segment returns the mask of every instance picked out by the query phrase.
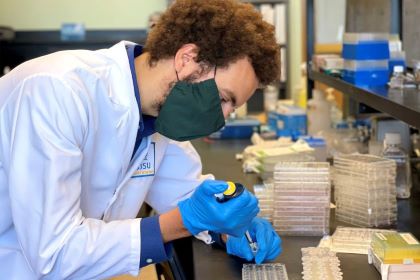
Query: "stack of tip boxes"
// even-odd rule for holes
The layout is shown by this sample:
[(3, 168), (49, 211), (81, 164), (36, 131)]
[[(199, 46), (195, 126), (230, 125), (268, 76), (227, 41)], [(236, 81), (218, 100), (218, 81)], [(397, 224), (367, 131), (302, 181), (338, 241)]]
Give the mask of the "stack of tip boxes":
[(283, 235), (308, 236), (320, 236), (329, 234), (330, 204), (330, 184), (329, 163), (323, 162), (280, 162), (275, 166), (274, 177), (274, 203), (273, 224), (276, 231)]
[(389, 61), (390, 57), (389, 44), (389, 34), (373, 33), (346, 33), (344, 36), (342, 56), (343, 56), (344, 60), (343, 80), (358, 86), (382, 86), (387, 84), (389, 80)]
[(395, 183), (396, 177), (396, 168), (395, 161), (386, 159), (380, 157), (369, 155), (354, 154), (352, 155), (344, 155), (334, 158), (334, 174), (333, 176), (335, 189), (336, 215), (337, 220), (358, 226), (365, 227), (374, 227), (389, 226), (395, 224), (397, 216), (396, 191), (396, 187)]

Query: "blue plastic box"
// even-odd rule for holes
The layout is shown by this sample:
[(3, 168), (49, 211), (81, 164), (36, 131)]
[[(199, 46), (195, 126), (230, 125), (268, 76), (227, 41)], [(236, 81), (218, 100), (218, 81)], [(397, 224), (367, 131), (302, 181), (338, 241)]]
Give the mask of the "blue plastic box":
[(389, 34), (375, 33), (347, 33), (344, 35), (342, 55), (344, 59), (351, 60), (386, 60), (390, 58), (389, 41)]
[(61, 26), (60, 33), (62, 42), (63, 41), (81, 41), (85, 40), (86, 32), (84, 24), (80, 23), (63, 23)]
[(389, 45), (387, 41), (382, 42), (378, 41), (376, 42), (361, 42), (357, 44), (343, 44), (343, 48), (342, 55), (344, 59), (357, 60), (380, 60), (389, 59), (390, 55), (389, 50)]
[(326, 147), (326, 143), (324, 139), (324, 138), (319, 137), (307, 136), (302, 136), (298, 138), (301, 139), (308, 143), (309, 146), (313, 148)]
[(278, 137), (290, 137), (294, 140), (298, 139), (300, 135), (301, 136), (307, 134), (307, 116), (305, 111), (299, 107), (287, 105), (281, 105), (276, 112), (272, 112), (268, 113), (268, 124), (271, 129), (276, 132)]
[(404, 69), (405, 71), (406, 67), (406, 55), (404, 51), (400, 51), (399, 50), (395, 51), (391, 51), (390, 55), (389, 64), (388, 62), (389, 68), (389, 75), (391, 76), (393, 73), (394, 67), (397, 66), (402, 66)]
[(315, 149), (315, 157), (316, 161), (326, 161), (327, 159), (327, 147), (325, 139), (320, 137), (304, 136), (302, 136), (298, 139), (304, 140), (311, 148)]
[(403, 59), (390, 59), (389, 62), (389, 76), (391, 76), (393, 72), (394, 66), (403, 66), (404, 69), (406, 69), (406, 61)]
[(342, 77), (344, 81), (351, 83), (358, 86), (362, 86), (366, 87), (371, 86), (382, 86), (387, 84), (389, 80), (389, 73), (388, 69), (378, 70), (380, 69), (374, 69), (370, 70), (366, 69), (364, 70), (351, 71), (349, 70), (343, 70), (343, 75)]
[(257, 120), (253, 119), (238, 119), (234, 120), (228, 120), (223, 128), (217, 132), (211, 134), (209, 137), (213, 139), (247, 139), (251, 137), (254, 132), (259, 132), (261, 123)]
[(389, 80), (389, 60), (344, 60), (344, 69), (342, 73), (343, 80), (358, 86), (381, 86), (386, 85)]

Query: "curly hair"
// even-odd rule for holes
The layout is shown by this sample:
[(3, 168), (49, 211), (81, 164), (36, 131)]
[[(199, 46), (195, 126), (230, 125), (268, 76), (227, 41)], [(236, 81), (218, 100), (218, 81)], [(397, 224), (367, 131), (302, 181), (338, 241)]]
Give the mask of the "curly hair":
[(185, 44), (192, 43), (198, 46), (199, 50), (197, 62), (224, 67), (241, 58), (249, 57), (260, 84), (266, 85), (279, 78), (280, 66), (280, 56), (274, 33), (274, 27), (263, 20), (261, 14), (250, 4), (241, 3), (236, 0), (176, 0), (163, 14), (148, 36), (145, 47), (145, 51), (149, 52), (151, 65), (160, 60), (174, 57), (177, 51)]

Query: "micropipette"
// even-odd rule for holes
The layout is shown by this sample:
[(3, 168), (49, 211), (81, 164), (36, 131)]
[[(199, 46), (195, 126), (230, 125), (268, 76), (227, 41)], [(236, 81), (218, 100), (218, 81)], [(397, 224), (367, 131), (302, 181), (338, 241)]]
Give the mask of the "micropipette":
[[(235, 183), (228, 181), (227, 184), (228, 184), (228, 188), (222, 194), (218, 195), (216, 195), (216, 199), (221, 203), (225, 202), (242, 194), (245, 189), (243, 185), (239, 183)], [(253, 240), (248, 230), (245, 232), (245, 236), (254, 255), (254, 257), (258, 250), (258, 246), (257, 242), (253, 241)]]

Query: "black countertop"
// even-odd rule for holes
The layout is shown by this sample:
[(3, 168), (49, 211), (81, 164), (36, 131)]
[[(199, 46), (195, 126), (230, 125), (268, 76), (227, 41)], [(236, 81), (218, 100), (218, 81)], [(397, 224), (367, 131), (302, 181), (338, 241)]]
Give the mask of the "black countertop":
[(60, 30), (38, 31), (19, 31), (15, 32), (15, 38), (11, 40), (0, 40), (0, 77), (3, 73), (3, 69), (6, 65), (12, 69), (18, 65), (28, 60), (41, 56), (55, 52), (65, 50), (79, 49), (96, 50), (105, 48), (109, 48), (113, 45), (123, 40), (132, 41), (140, 44), (144, 44), (147, 34), (146, 30), (124, 29), (113, 29), (109, 30), (86, 30), (85, 37), (83, 40), (62, 40)]
[[(255, 174), (243, 174), (241, 167), (241, 162), (235, 159), (235, 154), (243, 151), (244, 147), (250, 144), (248, 140), (221, 140), (208, 142), (201, 139), (192, 142), (201, 156), (203, 164), (203, 173), (212, 173), (219, 179), (236, 181), (241, 182), (249, 188), (260, 181)], [(200, 241), (193, 239), (192, 243), (193, 265), (193, 272), (195, 279), (203, 280), (224, 279), (241, 279), (241, 271), (244, 261), (238, 258), (227, 255), (223, 250), (209, 246)], [(282, 236), (283, 244), (283, 253), (273, 262), (280, 262), (285, 264), (288, 274), (290, 280), (301, 279), (302, 266), (301, 261), (301, 253), (300, 249), (304, 247), (317, 246), (321, 237), (304, 237)], [(398, 222), (397, 229), (400, 231), (410, 231), (418, 238), (420, 238), (420, 194), (417, 188), (413, 194), (411, 199), (398, 201)], [(344, 279), (361, 279), (365, 280), (374, 279), (381, 279), (379, 274), (374, 267), (368, 264), (366, 255), (348, 254), (340, 254), (339, 252), (338, 256), (341, 262), (341, 268), (343, 273)], [(336, 226), (334, 215), (334, 210), (331, 211), (331, 232), (332, 234)], [(347, 226), (343, 222), (338, 225)]]

